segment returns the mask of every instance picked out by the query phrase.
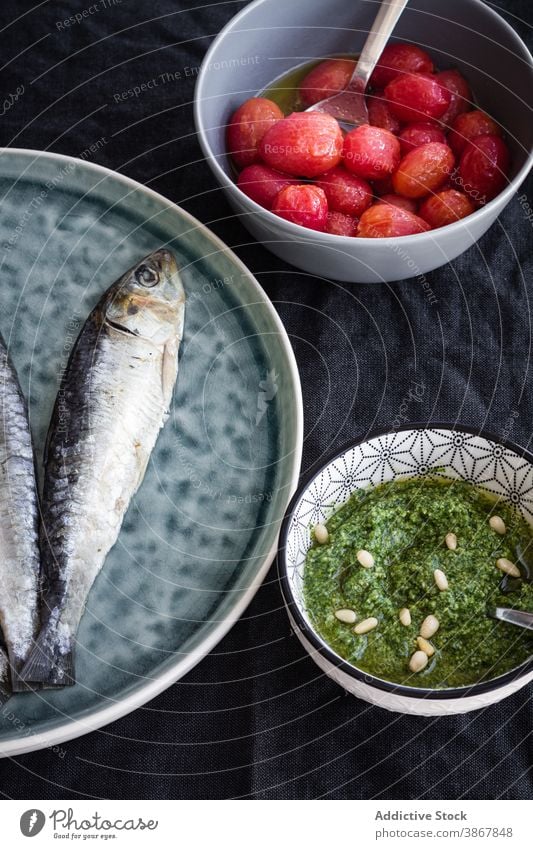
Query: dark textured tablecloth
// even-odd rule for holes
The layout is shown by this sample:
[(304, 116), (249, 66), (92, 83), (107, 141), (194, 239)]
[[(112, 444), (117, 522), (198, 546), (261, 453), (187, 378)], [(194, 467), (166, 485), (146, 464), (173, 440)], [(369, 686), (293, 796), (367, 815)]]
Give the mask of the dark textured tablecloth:
[[(104, 136), (93, 160), (135, 178), (184, 206), (218, 233), (250, 267), (271, 298), (292, 340), (302, 378), (306, 426), (303, 471), (333, 446), (370, 429), (391, 427), (413, 382), (425, 384), (422, 401), (409, 401), (408, 414), (412, 419), (462, 421), (528, 445), (533, 435), (533, 395), (531, 388), (532, 219), (516, 197), (481, 242), (453, 263), (427, 276), (436, 299), (433, 304), (415, 281), (377, 286), (353, 286), (316, 279), (284, 264), (254, 242), (234, 217), (203, 160), (193, 127), (192, 102), (196, 71), (211, 40), (243, 3), (193, 0), (113, 0), (33, 3), (5, 0), (0, 9), (2, 99), (24, 85), (24, 94), (0, 116), (0, 144), (78, 155)], [(317, 669), (290, 631), (273, 568), (245, 615), (222, 642), (189, 675), (145, 707), (98, 732), (61, 746), (61, 752), (43, 751), (0, 762), (0, 791), (6, 798), (446, 798), (532, 798), (532, 688), (525, 688), (499, 705), (464, 716), (429, 719), (391, 714), (346, 695)], [(501, 0), (496, 6), (530, 44), (533, 19), (528, 0)], [(180, 71), (182, 78), (118, 103), (115, 96), (158, 75)], [(60, 24), (71, 15), (90, 9), (80, 23)], [(324, 385), (332, 388), (326, 403)]]

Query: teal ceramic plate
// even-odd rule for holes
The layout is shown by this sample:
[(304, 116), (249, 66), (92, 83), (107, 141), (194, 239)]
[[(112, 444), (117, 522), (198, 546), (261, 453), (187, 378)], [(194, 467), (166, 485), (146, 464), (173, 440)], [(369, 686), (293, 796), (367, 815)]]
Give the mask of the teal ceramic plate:
[(127, 514), (119, 538), (91, 592), (77, 641), (77, 686), (67, 689), (14, 696), (0, 711), (0, 754), (13, 755), (53, 745), (91, 731), (140, 706), (177, 680), (213, 648), (250, 601), (273, 559), (281, 519), (297, 481), (302, 449), (302, 400), (296, 365), (287, 335), (272, 305), (250, 272), (220, 240), (194, 218), (161, 196), (109, 170), (67, 157), (24, 150), (5, 150), (0, 153), (0, 226), (1, 292), (0, 326), (28, 400), (40, 475), (44, 441), (62, 367), (84, 319), (107, 286), (136, 261), (159, 246), (169, 246), (177, 256), (188, 298), (179, 374), (170, 417), (158, 441), (144, 481)]

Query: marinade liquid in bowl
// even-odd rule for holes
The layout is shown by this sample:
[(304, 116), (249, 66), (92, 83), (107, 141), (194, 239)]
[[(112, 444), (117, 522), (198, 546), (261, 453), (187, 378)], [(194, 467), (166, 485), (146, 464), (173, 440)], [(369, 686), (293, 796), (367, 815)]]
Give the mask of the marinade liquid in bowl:
[[(320, 65), (323, 60), (311, 60), (295, 67), (288, 72), (273, 80), (260, 94), (261, 97), (267, 98), (275, 102), (286, 116), (292, 112), (305, 110), (305, 106), (300, 97), (299, 89), (302, 82), (312, 69)], [(344, 54), (340, 56), (336, 55), (328, 58), (341, 58), (357, 60), (359, 55), (352, 54)]]
[[(304, 577), (304, 598), (308, 615), (316, 631), (341, 657), (366, 672), (390, 682), (425, 688), (461, 687), (492, 679), (520, 665), (533, 654), (532, 633), (486, 616), (487, 606), (500, 605), (533, 611), (533, 585), (518, 579), (510, 582), (495, 565), (501, 557), (515, 563), (517, 546), (526, 551), (533, 541), (530, 527), (511, 504), (490, 499), (483, 491), (469, 483), (419, 478), (385, 483), (380, 486), (359, 490), (327, 521), (328, 541), (320, 545), (316, 540), (307, 554)], [(436, 617), (440, 627), (429, 640), (435, 651), (422, 671), (414, 674), (409, 667), (410, 658), (420, 648), (417, 642), (422, 622), (429, 615)], [(377, 618), (378, 624), (365, 634), (354, 633), (354, 626), (368, 618)], [(362, 550), (372, 555), (373, 565), (365, 569), (355, 556)], [(444, 573), (449, 588), (440, 591), (435, 580), (435, 569)], [(356, 624), (338, 620), (338, 611), (354, 611)], [(489, 523), (490, 516), (499, 516), (506, 532), (498, 533)], [(400, 610), (409, 609), (411, 625), (400, 622)], [(449, 548), (445, 538), (450, 534), (456, 535), (456, 549)]]

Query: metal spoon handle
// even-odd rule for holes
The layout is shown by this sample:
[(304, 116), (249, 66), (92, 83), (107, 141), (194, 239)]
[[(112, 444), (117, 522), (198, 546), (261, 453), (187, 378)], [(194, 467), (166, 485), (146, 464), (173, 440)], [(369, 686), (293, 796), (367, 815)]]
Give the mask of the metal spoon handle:
[(498, 607), (491, 609), (490, 614), (493, 618), (531, 630), (533, 630), (533, 613), (502, 607)]
[(407, 4), (408, 0), (382, 0), (380, 7), (360, 55), (355, 69), (347, 89), (349, 90), (353, 88), (358, 91), (366, 89), (369, 79), (386, 44), (402, 12)]

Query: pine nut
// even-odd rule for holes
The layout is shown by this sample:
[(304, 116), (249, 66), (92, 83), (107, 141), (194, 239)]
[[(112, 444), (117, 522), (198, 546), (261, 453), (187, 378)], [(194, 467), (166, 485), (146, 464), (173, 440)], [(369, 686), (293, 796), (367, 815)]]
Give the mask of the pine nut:
[(357, 618), (355, 612), (349, 609), (340, 609), (335, 612), (336, 618), (340, 621), (346, 624), (354, 624)]
[(494, 515), (489, 518), (489, 524), (492, 530), (493, 530), (500, 535), (504, 535), (506, 532), (506, 526), (503, 520), (500, 516)]
[(327, 529), (325, 525), (321, 523), (317, 523), (314, 528), (314, 535), (316, 540), (319, 544), (323, 544), (327, 543), (329, 538), (329, 534)]
[(402, 608), (399, 612), (399, 619), (402, 625), (408, 628), (411, 624), (411, 616), (410, 612), (408, 608)]
[(428, 662), (428, 655), (424, 651), (418, 650), (411, 657), (409, 663), (409, 668), (411, 672), (416, 673), (421, 672), (426, 666)]
[(445, 538), (445, 543), (448, 549), (454, 551), (457, 549), (457, 536), (453, 533), (448, 533)]
[(430, 639), (438, 630), (440, 625), (439, 621), (436, 616), (432, 615), (428, 615), (424, 620), (420, 628), (420, 635), (425, 639)]
[(497, 568), (503, 572), (513, 577), (520, 578), (520, 571), (516, 565), (506, 558), (499, 558), (496, 562)]
[(446, 591), (449, 587), (447, 578), (444, 572), (439, 569), (435, 569), (433, 575), (434, 573), (434, 579), (437, 587), (441, 592)]
[(365, 568), (369, 568), (373, 567), (375, 562), (374, 558), (371, 553), (365, 550), (359, 550), (356, 555), (356, 557), (361, 566)]
[(353, 630), (355, 634), (360, 635), (365, 634), (375, 628), (378, 624), (378, 619), (374, 617), (370, 617), (363, 620), (355, 626)]
[(420, 650), (424, 652), (429, 658), (435, 653), (435, 648), (427, 640), (420, 636), (417, 639), (417, 644)]

